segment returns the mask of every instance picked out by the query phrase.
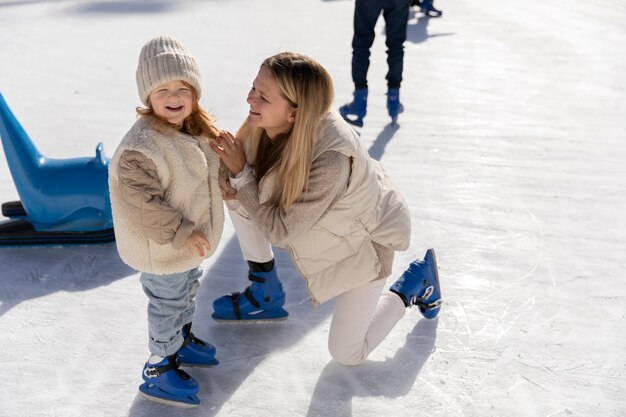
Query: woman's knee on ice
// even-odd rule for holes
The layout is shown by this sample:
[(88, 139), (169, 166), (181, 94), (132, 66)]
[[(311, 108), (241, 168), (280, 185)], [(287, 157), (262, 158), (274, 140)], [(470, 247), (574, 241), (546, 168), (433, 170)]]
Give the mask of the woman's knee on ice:
[(337, 362), (343, 365), (351, 366), (358, 365), (365, 361), (367, 358), (367, 354), (366, 349), (362, 346), (354, 347), (348, 347), (329, 341), (329, 351), (332, 358)]

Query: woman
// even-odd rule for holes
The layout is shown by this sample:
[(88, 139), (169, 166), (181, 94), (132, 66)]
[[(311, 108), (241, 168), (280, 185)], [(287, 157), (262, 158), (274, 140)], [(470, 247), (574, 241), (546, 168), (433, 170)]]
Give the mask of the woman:
[(334, 95), (331, 77), (320, 64), (307, 56), (286, 52), (268, 58), (262, 64), (248, 96), (251, 111), (236, 136), (224, 132), (212, 146), (231, 174), (223, 190), (243, 253), (250, 267), (249, 279), (253, 282), (242, 294), (238, 293), (215, 300), (213, 317), (220, 321), (283, 319), (288, 315), (283, 308), (285, 296), (274, 265), (272, 245), (287, 250), (306, 283), (312, 303), (319, 304), (337, 297), (329, 335), (329, 350), (334, 359), (343, 364), (361, 364), (404, 315), (407, 307), (417, 305), (427, 318), (436, 317), (441, 301), (434, 250), (428, 250), (425, 261), (415, 261), (390, 290), (383, 293), (386, 278), (391, 274), (394, 251), (407, 249), (410, 241), (410, 214), (405, 202), (380, 164), (369, 157), (352, 128), (337, 114), (329, 112)]

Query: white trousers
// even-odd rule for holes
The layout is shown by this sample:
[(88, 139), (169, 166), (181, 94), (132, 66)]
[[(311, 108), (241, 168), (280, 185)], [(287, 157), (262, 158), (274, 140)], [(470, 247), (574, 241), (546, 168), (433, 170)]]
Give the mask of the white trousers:
[[(396, 294), (383, 290), (386, 284), (386, 280), (380, 279), (346, 292), (336, 297), (334, 310), (330, 328), (328, 344), (330, 354), (338, 362), (345, 365), (356, 365), (366, 360), (369, 355), (385, 338), (406, 312), (405, 304)], [(228, 204), (230, 216), (236, 231), (242, 252), (246, 261), (263, 262), (270, 261), (274, 256), (271, 245), (263, 235), (255, 223), (242, 208), (232, 209)]]

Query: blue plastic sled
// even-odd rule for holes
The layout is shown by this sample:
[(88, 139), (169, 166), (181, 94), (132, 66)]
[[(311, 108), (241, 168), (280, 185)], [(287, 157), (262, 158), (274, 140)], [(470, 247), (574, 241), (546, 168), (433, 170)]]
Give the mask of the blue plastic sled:
[(0, 94), (0, 135), (8, 164), (20, 201), (9, 202), (2, 204), (2, 214), (10, 220), (0, 221), (0, 245), (79, 244), (110, 242), (114, 240), (113, 224), (108, 187), (108, 167), (109, 159), (104, 155), (102, 142), (97, 145), (95, 158), (52, 159), (41, 155)]

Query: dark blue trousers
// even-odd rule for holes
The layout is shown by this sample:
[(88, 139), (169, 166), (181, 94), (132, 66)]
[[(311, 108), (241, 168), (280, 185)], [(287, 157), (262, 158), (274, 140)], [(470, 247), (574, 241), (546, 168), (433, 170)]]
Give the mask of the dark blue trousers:
[(388, 72), (386, 77), (389, 88), (399, 88), (402, 80), (404, 49), (404, 43), (406, 39), (408, 14), (411, 0), (356, 0), (354, 16), (354, 35), (352, 43), (353, 52), (352, 57), (352, 77), (356, 88), (362, 88), (367, 86), (367, 74), (370, 62), (370, 49), (375, 39), (375, 25), (382, 11), (386, 27), (386, 39)]

